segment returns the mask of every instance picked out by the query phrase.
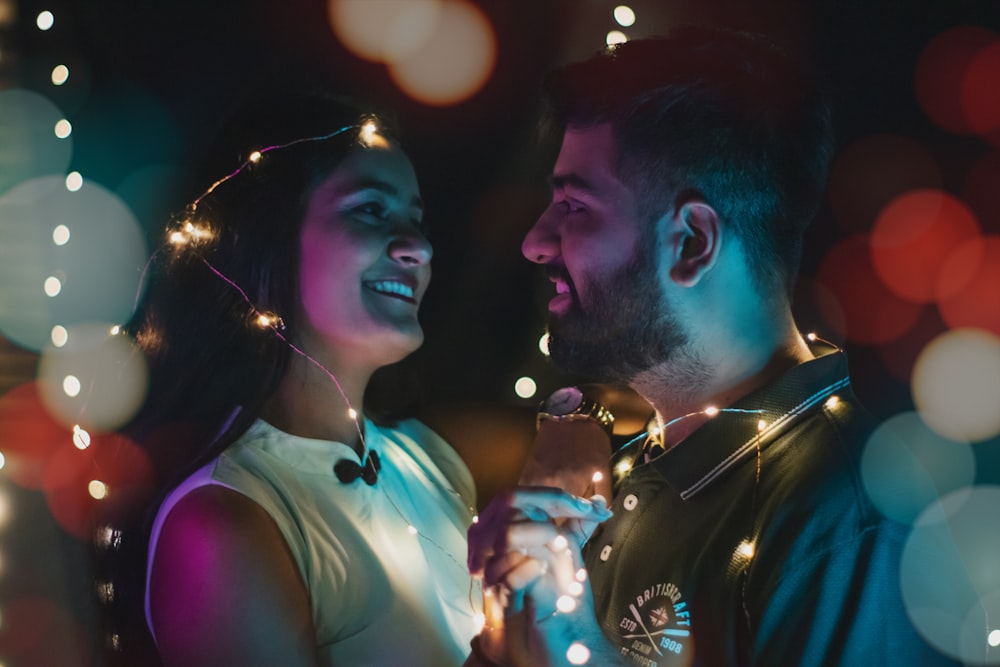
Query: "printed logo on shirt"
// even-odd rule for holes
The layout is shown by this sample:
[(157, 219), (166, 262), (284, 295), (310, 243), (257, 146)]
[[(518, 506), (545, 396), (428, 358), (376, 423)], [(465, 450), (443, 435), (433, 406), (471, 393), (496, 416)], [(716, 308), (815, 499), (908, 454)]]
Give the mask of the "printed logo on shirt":
[(619, 645), (620, 653), (642, 667), (657, 667), (687, 664), (690, 652), (691, 621), (688, 608), (677, 586), (672, 583), (658, 583), (643, 590), (627, 602), (625, 614), (621, 617), (618, 627), (620, 639)]

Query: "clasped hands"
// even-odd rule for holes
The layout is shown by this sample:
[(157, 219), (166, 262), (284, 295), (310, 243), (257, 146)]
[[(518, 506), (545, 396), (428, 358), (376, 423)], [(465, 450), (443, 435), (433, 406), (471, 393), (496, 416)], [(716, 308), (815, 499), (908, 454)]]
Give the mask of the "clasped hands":
[(583, 664), (574, 660), (572, 650), (581, 651), (580, 640), (599, 636), (590, 589), (582, 562), (581, 548), (598, 524), (612, 516), (602, 495), (584, 499), (553, 487), (518, 487), (493, 499), (470, 529), (468, 563), (471, 574), (483, 578), (487, 623), (478, 640), (479, 649), (494, 663), (508, 665), (539, 665)]

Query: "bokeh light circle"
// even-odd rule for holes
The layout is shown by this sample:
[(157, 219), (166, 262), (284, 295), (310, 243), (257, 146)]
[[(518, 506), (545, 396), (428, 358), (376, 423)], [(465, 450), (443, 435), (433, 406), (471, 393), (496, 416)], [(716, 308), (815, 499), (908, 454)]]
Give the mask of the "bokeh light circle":
[(614, 8), (613, 13), (616, 22), (623, 27), (630, 27), (636, 22), (636, 15), (633, 9), (626, 5), (619, 5)]
[(441, 12), (442, 0), (381, 0), (377, 2), (358, 2), (354, 0), (329, 0), (327, 7), (328, 17), (334, 33), (345, 47), (357, 56), (371, 61), (391, 63), (408, 58), (425, 46), (434, 34)]
[(976, 465), (975, 457), (970, 444), (945, 439), (927, 426), (917, 413), (908, 412), (896, 415), (882, 423), (872, 433), (867, 442), (861, 458), (861, 476), (866, 491), (873, 502), (884, 515), (902, 523), (911, 523), (929, 505), (951, 491), (971, 485), (975, 481)]
[[(53, 175), (31, 180), (16, 186), (0, 197), (0, 238), (5, 239), (0, 249), (0, 328), (7, 337), (24, 347), (38, 351), (46, 345), (55, 324), (66, 326), (87, 321), (124, 322), (133, 309), (147, 255), (144, 235), (130, 210), (117, 196), (93, 182), (85, 182), (78, 192), (67, 192), (63, 177)], [(48, 298), (40, 287), (49, 276), (61, 276), (59, 296)], [(69, 231), (68, 243), (58, 247), (53, 240), (53, 231), (63, 224)]]
[(42, 487), (46, 466), (53, 452), (61, 446), (71, 446), (71, 432), (65, 425), (52, 417), (41, 398), (37, 382), (30, 382), (17, 386), (0, 396), (0, 450), (6, 456), (5, 475), (20, 486), (36, 490)]
[(923, 420), (938, 433), (953, 440), (975, 442), (988, 439), (1000, 433), (1000, 336), (978, 329), (958, 329), (947, 332), (936, 338), (926, 347), (916, 361), (911, 385), (914, 403)]
[[(52, 415), (69, 427), (78, 424), (84, 428), (105, 431), (117, 429), (131, 419), (144, 401), (148, 385), (148, 372), (144, 355), (136, 349), (128, 336), (110, 335), (108, 324), (93, 323), (73, 326), (68, 329), (68, 341), (64, 346), (47, 348), (41, 355), (38, 370), (42, 397)], [(69, 376), (77, 377), (80, 391), (71, 395), (61, 389), (62, 379)]]
[(926, 148), (914, 140), (903, 136), (888, 134), (878, 134), (860, 139), (838, 153), (831, 169), (828, 188), (828, 199), (834, 216), (841, 227), (851, 232), (866, 231), (871, 227), (880, 211), (895, 197), (908, 191), (920, 188), (938, 188), (944, 183), (941, 168)]
[(64, 114), (49, 99), (38, 93), (20, 89), (0, 90), (0, 117), (8, 131), (0, 133), (0, 153), (3, 157), (3, 167), (0, 171), (0, 195), (21, 181), (49, 174), (64, 173), (72, 158), (73, 144), (71, 139), (58, 139), (52, 130)]
[(91, 446), (82, 451), (68, 443), (54, 451), (45, 473), (43, 488), (52, 517), (68, 532), (85, 539), (93, 528), (99, 503), (113, 500), (125, 506), (130, 502), (147, 497), (150, 492), (154, 478), (153, 467), (149, 457), (143, 449), (121, 435), (112, 433), (95, 436)]
[[(915, 70), (915, 89), (917, 100), (927, 117), (945, 130), (962, 134), (968, 134), (974, 131), (963, 107), (963, 83), (971, 65), (978, 54), (998, 41), (998, 35), (994, 32), (981, 26), (963, 25), (950, 28), (939, 34), (926, 45), (918, 59)], [(991, 86), (995, 81), (995, 76), (991, 81)]]
[(1000, 531), (996, 530), (996, 515), (1000, 502), (1000, 486), (978, 486), (953, 491), (926, 509), (917, 519), (903, 549), (900, 572), (900, 582), (904, 605), (914, 626), (929, 643), (943, 653), (971, 665), (1000, 663), (1000, 652), (989, 649), (989, 634), (1000, 615), (1000, 571), (996, 555), (1000, 554)]
[(458, 103), (474, 95), (486, 82), (492, 73), (496, 62), (496, 37), (492, 26), (485, 14), (476, 6), (464, 0), (448, 0), (442, 3), (433, 33), (421, 48), (406, 58), (389, 63), (390, 76), (401, 90), (415, 100), (433, 106), (444, 106)]
[(873, 266), (878, 276), (889, 289), (905, 300), (917, 303), (932, 303), (937, 297), (938, 276), (949, 254), (962, 243), (979, 236), (979, 225), (972, 211), (960, 200), (940, 190), (925, 189), (908, 192), (896, 198), (885, 207), (878, 217), (869, 238), (869, 243)]
[(1000, 72), (1000, 37), (977, 52), (969, 61), (960, 84), (960, 104), (963, 115), (970, 129), (975, 133), (986, 135), (1000, 128), (1000, 82), (997, 77)]
[(824, 318), (831, 327), (843, 326), (840, 335), (854, 342), (864, 344), (885, 344), (899, 338), (912, 328), (920, 317), (921, 306), (904, 301), (887, 289), (878, 278), (872, 265), (867, 239), (859, 234), (843, 240), (831, 248), (821, 262), (816, 275), (817, 286), (822, 288), (823, 300), (818, 303)]
[(515, 394), (519, 397), (525, 399), (533, 398), (537, 391), (537, 384), (533, 378), (526, 376), (518, 378), (515, 382), (514, 387)]
[(988, 235), (978, 238), (973, 238), (953, 250), (944, 263), (936, 287), (939, 311), (944, 321), (953, 328), (980, 328), (1000, 335), (1000, 235)]
[(0, 629), (0, 654), (8, 667), (21, 666), (37, 666), (84, 667), (93, 664), (94, 657), (89, 636), (80, 620), (70, 611), (53, 600), (36, 595), (27, 595), (5, 601)]

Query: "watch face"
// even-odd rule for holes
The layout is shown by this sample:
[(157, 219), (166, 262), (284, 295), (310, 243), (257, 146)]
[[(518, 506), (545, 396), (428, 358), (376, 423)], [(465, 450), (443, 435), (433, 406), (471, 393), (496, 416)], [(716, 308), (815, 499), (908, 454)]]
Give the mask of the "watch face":
[(563, 415), (570, 414), (579, 407), (583, 399), (583, 394), (577, 387), (566, 387), (557, 390), (550, 395), (546, 402), (545, 408), (548, 413), (554, 415)]

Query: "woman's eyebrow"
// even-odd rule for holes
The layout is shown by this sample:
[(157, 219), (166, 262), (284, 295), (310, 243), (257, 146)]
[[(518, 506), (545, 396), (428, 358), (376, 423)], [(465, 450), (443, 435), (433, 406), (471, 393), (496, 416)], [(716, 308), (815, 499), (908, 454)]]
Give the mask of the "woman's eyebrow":
[[(374, 178), (360, 178), (350, 182), (347, 187), (347, 191), (354, 192), (371, 189), (381, 192), (393, 197), (399, 197), (400, 193), (398, 188), (390, 183)], [(417, 208), (422, 212), (424, 209), (424, 204), (421, 196), (415, 195), (410, 201), (410, 206)]]

